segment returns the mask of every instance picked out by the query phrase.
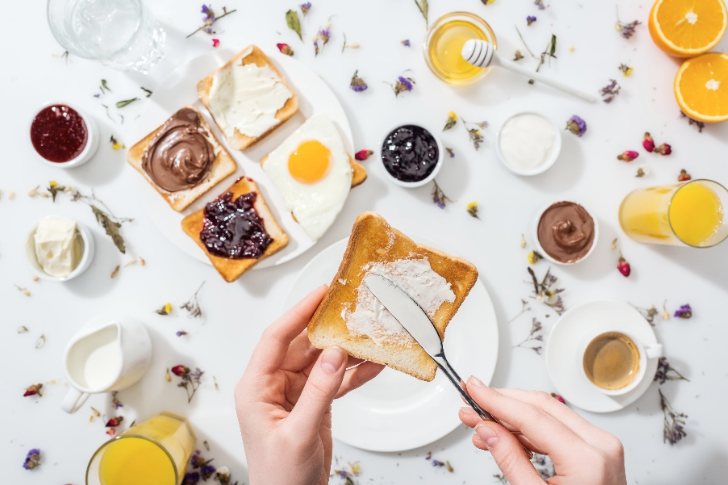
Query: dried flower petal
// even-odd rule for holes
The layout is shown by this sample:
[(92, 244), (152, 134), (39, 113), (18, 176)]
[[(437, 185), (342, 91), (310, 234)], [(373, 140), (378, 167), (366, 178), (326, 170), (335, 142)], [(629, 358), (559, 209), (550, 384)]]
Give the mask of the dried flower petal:
[(172, 378), (170, 374), (170, 371), (168, 367), (166, 370), (165, 376), (165, 380), (168, 382), (171, 382)]
[(538, 263), (539, 261), (543, 259), (543, 256), (538, 252), (534, 250), (534, 251), (529, 252), (527, 259), (530, 265), (534, 265)]
[(448, 117), (445, 125), (444, 126), (443, 131), (445, 131), (449, 130), (456, 125), (458, 117), (457, 116), (453, 111), (448, 112)]
[(111, 279), (115, 279), (118, 274), (120, 270), (120, 265), (117, 265), (113, 271), (112, 271), (111, 275)]
[(108, 428), (113, 427), (118, 427), (124, 419), (123, 416), (116, 416), (111, 418), (110, 418), (104, 426)]
[(219, 47), (220, 43), (220, 40), (216, 38), (213, 38), (212, 40), (212, 44), (213, 48), (215, 48)]
[(91, 407), (92, 413), (93, 411), (93, 416), (98, 417), (102, 416), (101, 415), (100, 411), (99, 411), (93, 407)]
[(308, 2), (304, 3), (299, 5), (299, 6), (304, 16), (305, 17), (311, 8), (312, 6), (311, 2)]
[(126, 148), (124, 144), (117, 141), (115, 137), (111, 134), (110, 141), (112, 149), (116, 151), (122, 149)]
[(684, 319), (690, 319), (693, 315), (691, 307), (689, 304), (685, 304), (680, 306), (679, 309), (674, 312), (674, 317)]
[(177, 337), (181, 337), (189, 334), (185, 331), (183, 330), (179, 330), (181, 331), (177, 331), (176, 334)]
[(284, 43), (276, 43), (277, 47), (281, 53), (285, 55), (291, 56), (295, 55), (293, 50), (288, 44)]
[(114, 436), (116, 433), (116, 429), (114, 428), (109, 428), (108, 430), (107, 428), (106, 434), (109, 436)]
[(527, 21), (527, 25), (529, 26), (533, 24), (533, 23), (537, 21), (537, 17), (529, 15), (526, 19)]
[(406, 47), (411, 47), (411, 44), (409, 39), (404, 39), (406, 40), (401, 41), (401, 44)]
[(374, 152), (371, 150), (362, 149), (364, 150), (357, 151), (355, 155), (355, 159), (358, 161), (366, 161)]
[(622, 161), (629, 162), (630, 162), (639, 157), (639, 153), (635, 151), (629, 150), (624, 152), (617, 156), (617, 159)]
[(467, 210), (468, 214), (472, 216), (473, 218), (480, 219), (478, 215), (478, 203), (475, 201), (472, 202), (467, 205)]
[(27, 397), (35, 395), (40, 395), (38, 396), (42, 397), (42, 393), (41, 391), (43, 386), (42, 382), (38, 384), (34, 384), (28, 387), (25, 391), (23, 395), (23, 397)]
[(514, 56), (513, 61), (518, 61), (524, 58), (524, 57), (520, 50), (516, 50)]
[(654, 149), (654, 152), (664, 156), (672, 154), (671, 145), (664, 143)]
[(685, 169), (681, 169), (680, 173), (678, 176), (678, 181), (681, 182), (687, 181), (691, 180), (691, 176)]
[(640, 166), (637, 171), (636, 176), (636, 177), (640, 178), (643, 177), (649, 173), (649, 170), (644, 166)]
[(522, 233), (521, 238), (520, 247), (522, 248), (526, 248), (527, 244), (526, 239), (525, 241), (525, 237)]
[(39, 349), (43, 347), (46, 341), (46, 338), (44, 334), (40, 334), (42, 335), (36, 340), (35, 347), (37, 349)]
[(159, 309), (155, 312), (160, 315), (165, 316), (171, 314), (172, 310), (172, 306), (171, 303), (167, 303), (164, 305)]
[(610, 79), (610, 83), (606, 86), (602, 88), (600, 92), (602, 96), (605, 103), (611, 103), (614, 99), (619, 93), (621, 88), (617, 83), (616, 79)]
[(17, 285), (14, 285), (17, 289), (27, 297), (30, 297), (31, 295), (30, 291), (25, 288), (21, 287)]
[(633, 68), (624, 64), (620, 64), (619, 69), (623, 74), (626, 77), (630, 76), (632, 74), (633, 70)]
[(36, 468), (40, 466), (41, 454), (41, 449), (31, 449), (27, 454), (26, 458), (23, 464), (23, 468), (27, 470), (31, 470)]
[(27, 327), (23, 325), (19, 327), (18, 326), (17, 333), (22, 334), (20, 333), (25, 333), (29, 331)]
[(587, 125), (585, 121), (577, 115), (573, 115), (567, 122), (566, 127), (571, 133), (576, 135), (581, 138), (587, 130)]
[(358, 92), (362, 92), (368, 89), (368, 85), (362, 78), (358, 76), (358, 70), (356, 70), (350, 81), (350, 87), (353, 91)]

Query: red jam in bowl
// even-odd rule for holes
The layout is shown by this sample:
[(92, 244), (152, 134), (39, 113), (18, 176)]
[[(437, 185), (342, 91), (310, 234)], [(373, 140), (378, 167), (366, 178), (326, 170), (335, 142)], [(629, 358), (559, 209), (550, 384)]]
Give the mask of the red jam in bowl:
[(82, 153), (88, 142), (88, 129), (85, 122), (79, 113), (68, 106), (59, 104), (49, 106), (40, 111), (33, 120), (30, 130), (32, 144), (37, 152), (46, 160), (57, 163), (63, 163), (68, 162), (76, 158)]

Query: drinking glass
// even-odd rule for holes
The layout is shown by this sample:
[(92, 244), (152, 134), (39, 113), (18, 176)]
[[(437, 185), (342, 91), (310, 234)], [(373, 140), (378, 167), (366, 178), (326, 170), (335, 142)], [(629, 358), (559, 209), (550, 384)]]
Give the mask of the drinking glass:
[(705, 179), (699, 179), (694, 181), (635, 190), (626, 196), (621, 205), (619, 215), (621, 227), (629, 237), (639, 242), (646, 243), (703, 248), (715, 246), (728, 238), (728, 221), (725, 211), (728, 206), (728, 189), (716, 182)]
[(121, 70), (130, 69), (145, 73), (157, 62), (163, 58), (164, 31), (152, 16), (142, 0), (48, 0), (47, 12), (49, 25), (54, 37), (69, 53), (82, 58), (98, 60), (110, 67)]
[(196, 436), (185, 418), (167, 412), (163, 412), (125, 431), (103, 445), (96, 451), (89, 463), (86, 474), (86, 485), (179, 485), (184, 478), (186, 466), (192, 454), (196, 440)]

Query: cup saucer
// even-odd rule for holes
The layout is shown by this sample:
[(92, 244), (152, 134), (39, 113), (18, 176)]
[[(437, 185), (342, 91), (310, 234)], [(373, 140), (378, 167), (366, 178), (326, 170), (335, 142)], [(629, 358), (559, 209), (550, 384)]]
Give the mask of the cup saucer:
[(590, 412), (603, 413), (618, 411), (633, 403), (643, 395), (649, 387), (657, 370), (658, 358), (648, 358), (644, 378), (635, 389), (623, 395), (611, 396), (602, 393), (589, 382), (579, 366), (575, 354), (589, 334), (612, 331), (623, 332), (639, 340), (645, 345), (657, 344), (657, 338), (651, 326), (635, 308), (626, 303), (614, 301), (595, 301), (580, 305), (566, 312), (555, 324), (546, 342), (545, 358), (549, 375), (555, 387), (568, 403)]

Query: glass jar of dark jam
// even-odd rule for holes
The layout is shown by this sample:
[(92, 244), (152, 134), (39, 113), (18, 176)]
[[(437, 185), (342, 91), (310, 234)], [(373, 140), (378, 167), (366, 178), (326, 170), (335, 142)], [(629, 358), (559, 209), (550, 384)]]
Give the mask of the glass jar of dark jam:
[(83, 117), (75, 110), (67, 105), (55, 104), (43, 108), (33, 119), (30, 130), (31, 141), (36, 152), (45, 160), (56, 163), (66, 163), (78, 158), (84, 151), (89, 140), (89, 130)]
[(381, 156), (385, 168), (390, 175), (399, 181), (411, 183), (422, 181), (426, 179), (436, 170), (440, 157), (440, 151), (435, 137), (426, 129), (420, 126), (410, 124), (397, 127), (387, 135), (382, 145)]

